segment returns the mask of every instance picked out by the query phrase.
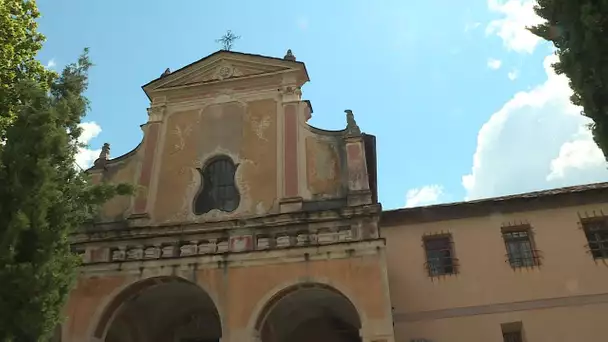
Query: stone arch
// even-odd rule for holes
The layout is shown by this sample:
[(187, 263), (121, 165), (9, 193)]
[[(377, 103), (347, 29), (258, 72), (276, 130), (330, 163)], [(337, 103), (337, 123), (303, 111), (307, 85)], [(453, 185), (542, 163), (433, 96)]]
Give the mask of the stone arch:
[[(159, 339), (163, 341), (174, 341), (180, 333), (183, 338), (202, 338), (206, 341), (219, 341), (222, 335), (223, 323), (216, 303), (207, 290), (192, 282), (177, 276), (157, 276), (134, 282), (122, 288), (106, 305), (97, 321), (92, 334), (95, 341), (120, 342), (128, 342), (155, 341)], [(114, 336), (122, 336), (118, 340)]]
[[(323, 341), (325, 339), (333, 341), (350, 342), (357, 342), (361, 340), (359, 335), (365, 320), (359, 307), (343, 292), (326, 282), (308, 281), (292, 283), (284, 285), (270, 294), (258, 305), (250, 323), (251, 330), (257, 341), (268, 342), (299, 342), (298, 338)], [(308, 337), (307, 333), (315, 334)], [(308, 327), (315, 327), (309, 330)]]

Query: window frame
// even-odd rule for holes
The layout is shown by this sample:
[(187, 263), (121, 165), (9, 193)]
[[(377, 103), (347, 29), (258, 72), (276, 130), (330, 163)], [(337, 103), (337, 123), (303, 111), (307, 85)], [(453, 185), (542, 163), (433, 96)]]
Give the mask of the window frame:
[(220, 155), (209, 159), (202, 168), (197, 169), (201, 176), (201, 184), (193, 203), (193, 210), (196, 215), (203, 215), (213, 210), (217, 210), (225, 212), (234, 212), (240, 206), (241, 197), (236, 180), (236, 174), (238, 166), (228, 155)]
[[(608, 259), (608, 219), (604, 217), (599, 218), (582, 220), (581, 221), (581, 226), (587, 242), (585, 246), (588, 252), (594, 260), (603, 260)], [(592, 233), (595, 238), (593, 241), (589, 238)], [(598, 235), (602, 233), (606, 234), (604, 236)], [(593, 248), (593, 245), (597, 245), (597, 248)], [(596, 228), (600, 225), (599, 229)], [(590, 229), (595, 228), (597, 229)]]
[[(422, 245), (425, 255), (425, 261), (424, 265), (426, 269), (428, 276), (432, 278), (454, 275), (458, 274), (458, 260), (455, 255), (454, 248), (454, 243), (452, 234), (445, 234), (425, 235), (422, 239), (423, 244)], [(439, 268), (433, 266), (431, 259), (436, 259), (438, 258), (433, 256), (428, 252), (445, 252), (449, 252), (447, 256), (440, 256)], [(445, 244), (448, 248), (431, 248), (430, 243), (439, 240), (446, 240)], [(449, 260), (449, 262), (445, 262), (445, 260)]]
[(502, 338), (503, 336), (503, 342), (526, 342), (525, 336), (523, 330), (523, 322), (518, 321), (516, 322), (502, 323), (501, 326)]
[[(527, 268), (531, 268), (540, 266), (540, 259), (539, 252), (536, 248), (533, 229), (530, 225), (526, 224), (524, 225), (510, 226), (501, 228), (501, 236), (505, 247), (506, 255), (505, 253), (506, 261), (512, 269)], [(516, 251), (512, 248), (517, 242), (519, 245), (517, 253), (519, 253), (519, 257), (514, 257)], [(523, 251), (521, 247), (523, 245), (527, 243), (527, 251)], [(512, 236), (515, 234), (525, 234), (525, 236)], [(530, 255), (523, 255), (527, 252)]]

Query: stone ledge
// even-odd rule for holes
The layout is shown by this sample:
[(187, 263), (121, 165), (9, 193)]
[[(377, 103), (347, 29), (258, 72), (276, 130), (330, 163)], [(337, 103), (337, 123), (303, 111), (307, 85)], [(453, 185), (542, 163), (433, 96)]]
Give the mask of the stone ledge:
[(207, 268), (240, 267), (248, 267), (284, 263), (300, 263), (306, 261), (315, 261), (352, 258), (379, 254), (385, 247), (385, 239), (338, 243), (330, 245), (296, 247), (285, 249), (202, 255), (196, 255), (185, 257), (177, 257), (161, 259), (141, 260), (134, 260), (119, 262), (95, 263), (85, 265), (80, 268), (82, 276), (93, 276), (113, 274), (141, 274), (142, 270), (156, 268), (171, 271), (175, 269), (191, 273), (193, 267), (197, 269)]

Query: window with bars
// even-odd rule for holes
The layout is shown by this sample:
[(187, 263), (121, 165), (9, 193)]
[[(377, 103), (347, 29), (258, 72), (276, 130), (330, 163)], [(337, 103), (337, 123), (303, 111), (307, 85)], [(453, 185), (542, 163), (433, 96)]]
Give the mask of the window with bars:
[(523, 267), (532, 267), (537, 266), (539, 262), (536, 251), (534, 249), (534, 245), (531, 236), (531, 232), (529, 227), (521, 227), (523, 228), (515, 229), (503, 230), (502, 234), (507, 252), (507, 256), (510, 266), (514, 268)]
[(235, 183), (235, 176), (237, 167), (229, 157), (219, 157), (214, 159), (203, 169), (199, 169), (202, 177), (202, 188), (197, 196), (195, 200), (194, 207), (195, 214), (203, 214), (214, 209), (229, 212), (235, 211), (240, 202), (240, 195)]
[(524, 342), (523, 333), (523, 325), (521, 321), (515, 322), (505, 323), (501, 324), (501, 328), (503, 337), (503, 342)]
[(456, 273), (456, 267), (452, 244), (451, 236), (447, 235), (448, 236), (432, 236), (424, 238), (424, 246), (427, 260), (426, 264), (428, 272), (431, 277), (443, 275), (454, 274)]
[(608, 225), (606, 220), (593, 220), (595, 221), (584, 222), (583, 227), (588, 243), (588, 247), (590, 252), (594, 259), (603, 259), (608, 258)]
[(516, 331), (514, 332), (507, 332), (503, 333), (503, 342), (523, 342), (522, 334), (521, 331)]

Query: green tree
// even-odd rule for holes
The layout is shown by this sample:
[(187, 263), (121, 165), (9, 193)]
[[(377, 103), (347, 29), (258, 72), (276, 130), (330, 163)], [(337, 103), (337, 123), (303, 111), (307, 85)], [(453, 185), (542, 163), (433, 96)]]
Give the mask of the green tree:
[(547, 19), (545, 23), (530, 28), (531, 32), (540, 37), (553, 43), (557, 49), (559, 60), (554, 66), (557, 73), (566, 75), (570, 81), (570, 86), (574, 93), (571, 98), (572, 103), (583, 108), (583, 114), (593, 120), (590, 126), (595, 142), (603, 152), (604, 156), (608, 159), (608, 0), (539, 0), (534, 10), (540, 17)]
[(20, 100), (20, 95), (16, 87), (20, 82), (28, 80), (37, 82), (46, 87), (56, 74), (48, 70), (36, 59), (36, 55), (42, 47), (45, 37), (37, 31), (37, 24), (36, 20), (40, 14), (34, 1), (22, 0), (0, 0), (0, 142), (4, 139), (5, 130), (15, 115), (15, 108)]
[(87, 87), (90, 64), (86, 49), (78, 62), (70, 65), (51, 83), (48, 89), (35, 80), (27, 79), (15, 85), (15, 93), (19, 95), (20, 101), (15, 107), (15, 117), (6, 130), (6, 141), (0, 161), (0, 341), (46, 341), (61, 318), (61, 311), (73, 284), (80, 261), (79, 257), (70, 251), (69, 235), (84, 224), (105, 201), (118, 194), (133, 193), (129, 185), (91, 185), (85, 173), (75, 168), (75, 155), (81, 145), (78, 141), (81, 131), (79, 125), (88, 108), (88, 100), (83, 95)]

